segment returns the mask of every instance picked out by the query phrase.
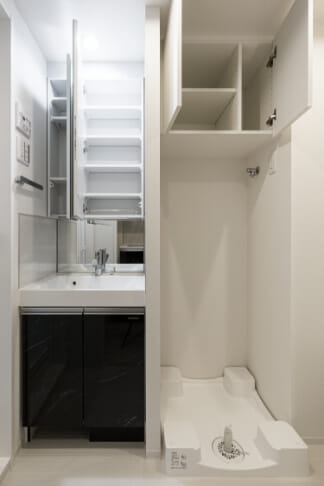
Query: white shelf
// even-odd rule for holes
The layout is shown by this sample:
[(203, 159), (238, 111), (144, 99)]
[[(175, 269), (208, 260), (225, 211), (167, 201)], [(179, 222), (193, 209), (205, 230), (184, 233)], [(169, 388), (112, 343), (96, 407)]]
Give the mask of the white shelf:
[(194, 41), (183, 40), (183, 88), (216, 88), (233, 87), (236, 85), (223, 85), (223, 76), (227, 69), (237, 45), (236, 43), (219, 43), (208, 40), (202, 41), (198, 39)]
[(117, 173), (124, 172), (128, 173), (141, 172), (142, 168), (141, 165), (137, 164), (88, 164), (84, 166), (83, 165), (84, 170), (89, 173), (100, 173), (115, 172)]
[(50, 217), (55, 218), (62, 218), (66, 219), (67, 217), (67, 215), (65, 214), (58, 214), (52, 213), (51, 212)]
[(121, 119), (125, 120), (136, 119), (136, 120), (141, 119), (142, 114), (142, 110), (141, 106), (112, 106), (114, 105), (106, 106), (97, 106), (85, 106), (83, 109), (88, 119)]
[(124, 199), (128, 200), (133, 199), (141, 199), (141, 194), (135, 193), (86, 193), (82, 194), (82, 196), (87, 199)]
[(66, 83), (67, 83), (66, 79), (58, 78), (52, 78), (51, 77), (50, 82), (53, 92), (54, 96), (61, 97), (66, 97), (66, 87), (67, 89)]
[(51, 177), (49, 178), (51, 182), (60, 183), (65, 183), (67, 182), (67, 178), (65, 177)]
[(183, 104), (176, 121), (176, 126), (181, 125), (188, 125), (188, 127), (195, 125), (198, 126), (214, 126), (217, 121), (236, 94), (236, 89), (208, 89), (182, 89), (183, 100)]
[(113, 135), (109, 136), (94, 135), (85, 137), (85, 141), (87, 145), (94, 146), (141, 146), (141, 137), (139, 136)]
[(112, 94), (116, 95), (123, 94), (137, 94), (141, 93), (143, 80), (140, 78), (129, 78), (127, 79), (88, 79), (84, 81), (84, 86), (86, 95), (91, 94)]
[(93, 215), (86, 214), (82, 217), (87, 220), (106, 220), (110, 219), (114, 220), (118, 219), (119, 220), (132, 220), (132, 219), (136, 220), (143, 219), (143, 216), (139, 214), (137, 215), (126, 214), (124, 215), (117, 212), (114, 214), (108, 214), (104, 215), (100, 214), (91, 214)]
[(51, 118), (51, 123), (55, 124), (56, 126), (60, 128), (64, 128), (66, 127), (67, 117), (64, 115), (52, 115)]
[(53, 97), (51, 101), (53, 107), (57, 112), (62, 113), (66, 113), (67, 99), (66, 97)]
[(161, 152), (162, 158), (173, 159), (179, 158), (194, 159), (196, 158), (200, 160), (206, 159), (227, 158), (234, 158), (243, 159), (248, 157), (266, 144), (272, 141), (272, 131), (242, 131), (186, 130), (174, 130), (161, 137)]

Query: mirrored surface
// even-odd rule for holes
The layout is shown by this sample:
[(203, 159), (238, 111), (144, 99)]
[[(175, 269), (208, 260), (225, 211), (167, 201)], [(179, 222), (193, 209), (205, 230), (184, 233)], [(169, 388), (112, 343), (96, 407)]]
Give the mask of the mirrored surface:
[(107, 250), (108, 258), (106, 267), (108, 271), (131, 271), (142, 272), (144, 263), (144, 220), (130, 220), (120, 221), (112, 220), (68, 221), (63, 219), (58, 221), (58, 272), (89, 272), (93, 271), (97, 251), (101, 249)]

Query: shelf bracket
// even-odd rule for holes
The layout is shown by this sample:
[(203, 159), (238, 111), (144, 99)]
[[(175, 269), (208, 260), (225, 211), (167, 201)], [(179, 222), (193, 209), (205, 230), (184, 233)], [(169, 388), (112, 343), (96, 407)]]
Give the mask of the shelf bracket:
[(274, 61), (277, 57), (277, 46), (274, 46), (273, 50), (271, 54), (268, 59), (266, 66), (268, 68), (272, 68), (274, 64)]
[(273, 113), (270, 115), (266, 121), (266, 124), (271, 127), (273, 126), (275, 120), (276, 122), (277, 118), (277, 111), (278, 110), (274, 109)]

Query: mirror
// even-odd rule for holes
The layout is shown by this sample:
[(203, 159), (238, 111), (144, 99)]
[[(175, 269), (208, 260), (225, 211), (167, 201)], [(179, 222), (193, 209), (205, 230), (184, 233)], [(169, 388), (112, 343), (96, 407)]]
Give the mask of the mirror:
[(114, 270), (118, 267), (119, 271), (123, 265), (126, 270), (143, 271), (144, 257), (144, 220), (125, 220), (121, 221), (111, 220), (87, 220), (71, 221), (63, 220), (58, 220), (58, 272), (83, 271), (91, 271), (96, 250), (104, 247), (109, 255), (108, 266), (115, 265)]

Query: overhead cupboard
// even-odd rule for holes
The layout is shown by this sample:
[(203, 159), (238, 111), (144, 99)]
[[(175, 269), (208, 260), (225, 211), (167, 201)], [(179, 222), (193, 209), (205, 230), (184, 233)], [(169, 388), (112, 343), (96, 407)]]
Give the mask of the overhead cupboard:
[(115, 77), (110, 74), (89, 76), (82, 60), (77, 21), (73, 21), (73, 44), (72, 59), (67, 58), (67, 79), (49, 79), (48, 86), (48, 132), (49, 216), (64, 217), (78, 219), (140, 219), (144, 217), (144, 188), (143, 121), (144, 82), (142, 77)]
[(175, 154), (186, 156), (246, 156), (279, 134), (311, 106), (311, 61), (313, 10), (312, 0), (201, 0), (198, 7), (196, 0), (172, 0), (170, 10), (163, 51), (163, 124), (162, 148), (164, 155)]

